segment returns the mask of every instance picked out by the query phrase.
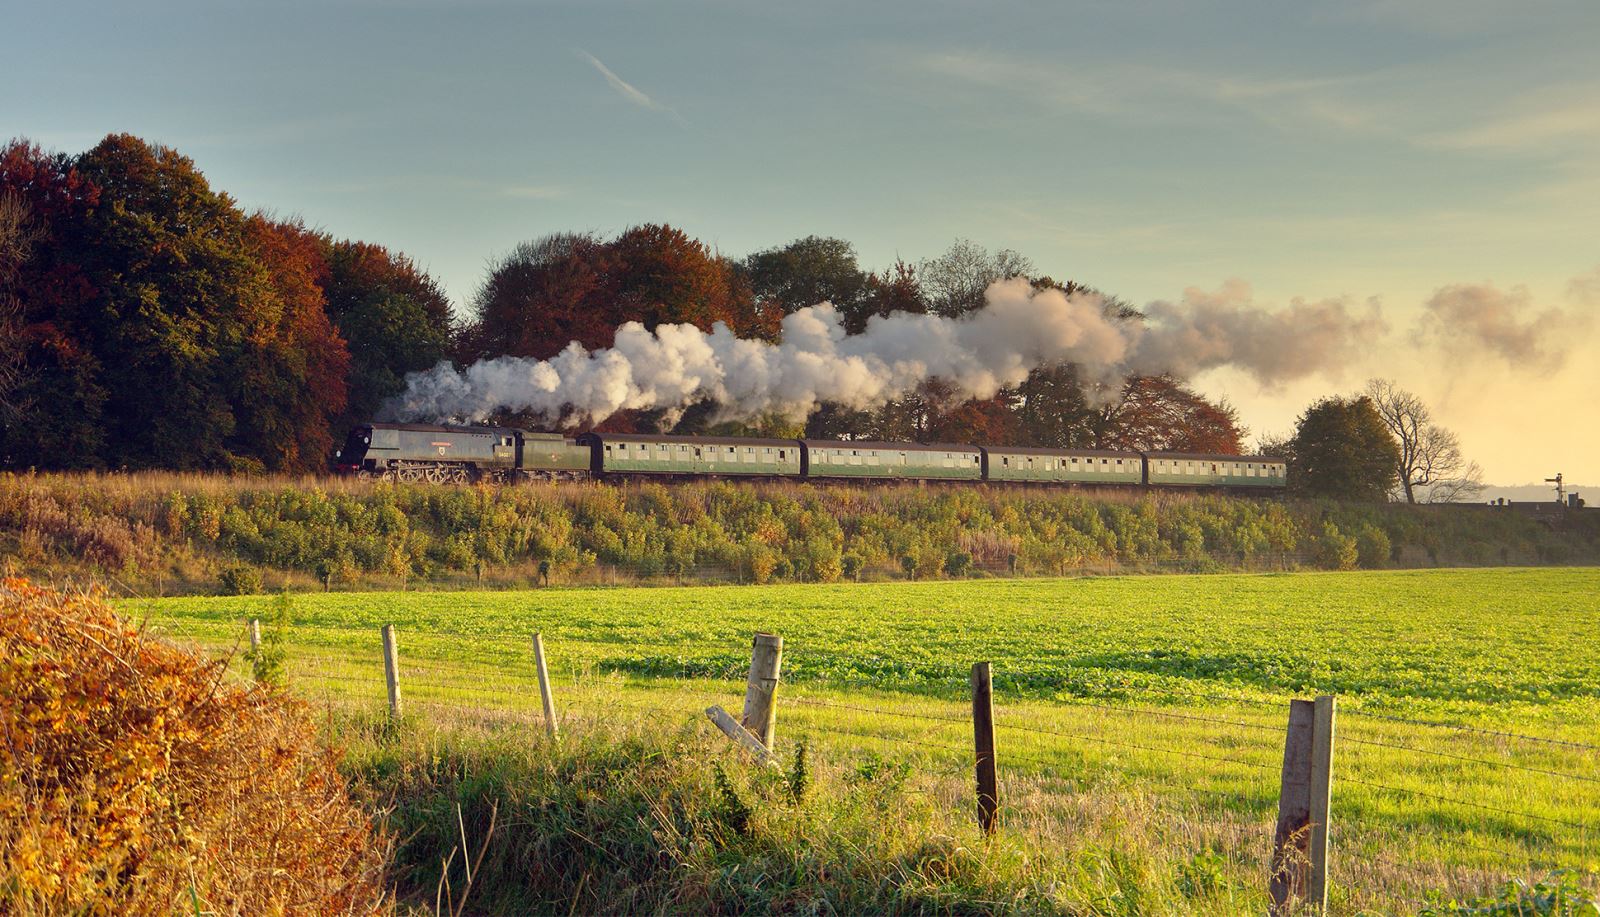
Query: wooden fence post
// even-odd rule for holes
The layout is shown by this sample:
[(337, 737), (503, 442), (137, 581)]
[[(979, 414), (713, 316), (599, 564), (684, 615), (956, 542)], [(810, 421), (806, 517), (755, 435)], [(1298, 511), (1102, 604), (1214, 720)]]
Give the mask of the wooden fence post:
[(704, 711), (708, 717), (723, 733), (757, 757), (762, 764), (771, 767), (780, 767), (779, 763), (768, 747), (762, 744), (759, 739), (719, 706), (711, 706)]
[(1321, 695), (1315, 699), (1310, 780), (1310, 828), (1309, 849), (1311, 870), (1309, 879), (1308, 900), (1319, 914), (1325, 910), (1329, 875), (1328, 837), (1331, 815), (1332, 762), (1333, 755), (1336, 702), (1332, 695)]
[(399, 675), (398, 653), (394, 627), (392, 624), (386, 624), (381, 629), (387, 690), (391, 718), (398, 719), (402, 712)]
[(535, 658), (537, 677), (547, 729), (552, 738), (558, 737), (558, 726), (548, 674), (542, 638), (542, 633), (535, 633), (532, 638)]
[(782, 651), (782, 638), (777, 635), (757, 632), (753, 641), (751, 666), (749, 672), (741, 724), (769, 750), (773, 747), (777, 709), (775, 696), (779, 681)]
[(1292, 700), (1281, 774), (1279, 812), (1275, 833), (1269, 893), (1272, 915), (1285, 915), (1294, 911), (1297, 897), (1308, 904), (1318, 914), (1325, 908), (1327, 880), (1327, 835), (1331, 789), (1331, 768), (1333, 744), (1334, 697), (1321, 695), (1316, 701)]
[(971, 678), (978, 812), (980, 826), (985, 834), (992, 834), (995, 828), (998, 806), (998, 792), (992, 695), (992, 672), (990, 662), (973, 664)]
[(257, 618), (251, 618), (248, 622), (248, 637), (252, 655), (254, 656), (259, 655), (261, 644), (261, 637), (260, 620)]

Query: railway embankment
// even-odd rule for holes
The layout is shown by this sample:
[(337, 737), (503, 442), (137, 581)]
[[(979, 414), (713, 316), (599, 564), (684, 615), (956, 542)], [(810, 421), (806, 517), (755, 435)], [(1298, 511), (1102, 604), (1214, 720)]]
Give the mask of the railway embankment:
[(0, 563), (8, 572), (55, 580), (98, 580), (142, 594), (237, 593), (284, 589), (368, 589), (644, 583), (751, 583), (1201, 572), (1588, 564), (1600, 562), (1600, 511), (1578, 510), (1551, 519), (1489, 506), (1397, 506), (1199, 494), (1007, 486), (861, 485), (766, 482), (656, 484), (558, 483), (510, 487), (401, 485), (321, 478), (290, 479), (148, 474), (144, 475), (0, 475)]

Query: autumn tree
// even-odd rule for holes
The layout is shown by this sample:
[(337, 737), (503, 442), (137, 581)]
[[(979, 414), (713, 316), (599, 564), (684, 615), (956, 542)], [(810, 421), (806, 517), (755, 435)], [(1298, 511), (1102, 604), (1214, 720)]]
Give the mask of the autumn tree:
[(664, 322), (693, 324), (705, 331), (720, 320), (741, 336), (770, 337), (776, 330), (778, 316), (757, 314), (749, 285), (729, 260), (714, 253), (707, 245), (666, 224), (647, 224), (627, 229), (609, 245), (610, 318), (613, 327), (628, 321), (639, 321), (649, 329)]
[(1476, 498), (1483, 490), (1481, 469), (1476, 463), (1465, 459), (1455, 434), (1433, 422), (1430, 410), (1419, 396), (1399, 388), (1390, 380), (1376, 378), (1369, 381), (1364, 391), (1373, 404), (1398, 445), (1397, 479), (1406, 503), (1416, 504), (1420, 490), (1426, 502), (1454, 502)]
[(1383, 501), (1398, 481), (1399, 449), (1371, 398), (1360, 396), (1352, 398), (1330, 397), (1312, 404), (1300, 417), (1289, 451), (1289, 483), (1293, 490), (1311, 496), (1353, 500)]
[(1017, 445), (1018, 420), (1011, 404), (1011, 392), (1003, 391), (989, 398), (961, 400), (954, 399), (948, 392), (948, 385), (941, 380), (932, 380), (919, 392), (921, 403), (925, 406), (916, 438), (920, 442), (946, 442), (979, 443), (987, 445)]
[(524, 242), (492, 263), (470, 306), (475, 317), (461, 335), (461, 360), (466, 363), (502, 355), (549, 358), (574, 340), (589, 350), (609, 343), (614, 329), (607, 314), (596, 302), (605, 295), (608, 270), (605, 244), (590, 234), (562, 233)]
[(18, 336), (11, 341), (12, 359), (21, 362), (13, 372), (8, 415), (0, 418), (0, 463), (18, 467), (92, 468), (100, 463), (104, 434), (100, 421), (106, 393), (98, 380), (100, 361), (72, 335), (73, 328), (95, 291), (74, 256), (75, 241), (85, 237), (84, 223), (99, 200), (99, 189), (78, 170), (71, 156), (48, 152), (27, 141), (15, 140), (0, 150), (0, 193), (19, 201), (27, 212), (28, 257), (11, 257), (10, 323)]
[(1142, 451), (1170, 451), (1228, 455), (1241, 455), (1244, 431), (1239, 425), (1236, 411), (1225, 402), (1213, 403), (1170, 376), (1140, 376), (1131, 378), (1126, 382), (1118, 399), (1100, 410), (1101, 447)]
[(259, 292), (255, 307), (243, 316), (247, 325), (245, 349), (235, 376), (230, 381), (237, 425), (231, 448), (235, 453), (256, 457), (268, 470), (285, 471), (321, 468), (331, 451), (336, 432), (330, 426), (345, 408), (351, 354), (327, 313), (324, 293), (329, 270), (325, 257), (326, 240), (297, 221), (274, 221), (258, 214), (246, 220), (245, 245), (261, 266), (265, 288)]
[[(37, 236), (24, 260), (7, 255), (3, 287), (13, 328), (6, 341), (21, 350), (22, 373), (7, 400), (16, 408), (0, 419), (0, 462), (13, 466), (305, 470), (322, 467), (334, 435), (329, 423), (343, 409), (352, 379), (346, 337), (361, 345), (363, 357), (388, 373), (432, 365), (447, 352), (449, 305), (439, 293), (419, 308), (431, 330), (444, 326), (430, 352), (408, 364), (379, 347), (404, 326), (373, 306), (394, 290), (403, 297), (432, 282), (377, 247), (332, 242), (298, 223), (247, 216), (177, 151), (114, 134), (80, 156), (48, 153), (20, 140), (0, 150), (0, 199), (20, 201)], [(329, 318), (328, 291), (341, 293), (342, 319), (360, 332), (352, 338)], [(363, 328), (363, 316), (379, 314)]]
[(663, 322), (689, 323), (708, 331), (719, 320), (744, 336), (771, 336), (779, 316), (758, 314), (748, 281), (734, 265), (682, 231), (662, 224), (629, 228), (614, 240), (604, 241), (589, 235), (558, 234), (519, 246), (494, 264), (472, 302), (472, 321), (462, 334), (464, 360), (508, 355), (547, 359), (574, 341), (588, 349), (610, 346), (617, 326), (633, 320), (652, 328)]

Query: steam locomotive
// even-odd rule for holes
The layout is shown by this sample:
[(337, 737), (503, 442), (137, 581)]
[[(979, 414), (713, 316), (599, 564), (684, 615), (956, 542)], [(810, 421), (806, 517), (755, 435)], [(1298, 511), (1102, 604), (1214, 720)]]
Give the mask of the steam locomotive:
[(590, 432), (573, 437), (503, 427), (373, 423), (354, 428), (334, 459), (335, 471), (373, 479), (437, 484), (547, 480), (716, 477), (721, 478), (1028, 483), (1171, 488), (1220, 488), (1270, 492), (1285, 488), (1286, 463), (1277, 457), (885, 442), (626, 434)]

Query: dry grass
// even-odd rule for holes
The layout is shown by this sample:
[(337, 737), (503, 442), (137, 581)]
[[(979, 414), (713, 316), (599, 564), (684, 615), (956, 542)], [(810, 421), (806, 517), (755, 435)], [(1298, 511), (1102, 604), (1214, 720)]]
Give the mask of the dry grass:
[(12, 578), (0, 582), (0, 847), (0, 912), (22, 915), (76, 913), (171, 914), (175, 912), (365, 914), (391, 907), (384, 883), (387, 841), (372, 831), (367, 815), (349, 801), (333, 752), (318, 743), (300, 702), (225, 680), (226, 665), (179, 650), (124, 624), (102, 600), (86, 594), (54, 592)]

